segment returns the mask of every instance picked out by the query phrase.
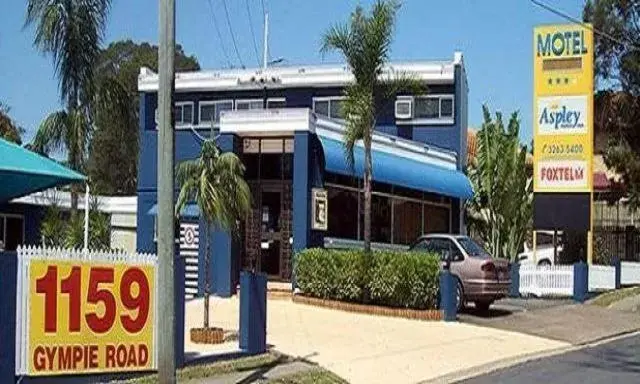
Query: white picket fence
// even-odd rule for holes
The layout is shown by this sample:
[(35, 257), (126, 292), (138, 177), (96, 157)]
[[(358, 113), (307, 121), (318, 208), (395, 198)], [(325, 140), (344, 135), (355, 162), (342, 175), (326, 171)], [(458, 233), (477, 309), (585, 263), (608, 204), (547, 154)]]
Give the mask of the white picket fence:
[(615, 267), (611, 266), (601, 265), (590, 265), (589, 268), (588, 284), (590, 292), (597, 291), (612, 290), (616, 288), (615, 285)]
[[(574, 269), (573, 265), (536, 266), (524, 264), (520, 266), (520, 286), (519, 288), (520, 294), (524, 296), (531, 295), (540, 297), (545, 296), (571, 296), (573, 293), (573, 281)], [(590, 292), (611, 290), (616, 289), (615, 282), (615, 267), (603, 265), (590, 265), (589, 270), (588, 284)], [(634, 262), (621, 262), (621, 285), (640, 285), (640, 263)]]
[(530, 295), (539, 296), (571, 296), (573, 293), (573, 265), (538, 266), (525, 264), (520, 266), (519, 274), (520, 276), (520, 294), (524, 296)]
[(636, 262), (627, 262), (623, 261), (621, 264), (621, 285), (636, 285), (640, 284), (640, 263)]

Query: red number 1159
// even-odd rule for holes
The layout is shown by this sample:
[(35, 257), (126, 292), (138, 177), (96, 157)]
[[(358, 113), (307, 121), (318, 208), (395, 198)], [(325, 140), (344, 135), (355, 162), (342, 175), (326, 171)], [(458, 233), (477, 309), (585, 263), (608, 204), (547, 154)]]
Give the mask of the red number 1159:
[[(110, 289), (114, 284), (114, 268), (92, 267), (89, 274), (89, 281), (86, 302), (95, 305), (102, 303), (105, 310), (101, 316), (95, 312), (89, 312), (84, 315), (86, 325), (95, 333), (106, 333), (113, 327), (117, 313), (116, 299)], [(120, 301), (125, 308), (132, 311), (137, 310), (137, 314), (133, 316), (128, 313), (120, 314), (120, 320), (123, 327), (129, 333), (139, 332), (145, 325), (149, 312), (149, 284), (146, 276), (141, 269), (133, 267), (126, 270), (120, 281)], [(57, 332), (58, 283), (58, 266), (49, 266), (45, 275), (36, 280), (36, 292), (44, 295), (44, 324), (45, 332)], [(69, 317), (68, 328), (69, 332), (80, 332), (81, 326), (81, 270), (80, 266), (74, 266), (66, 277), (61, 280), (60, 293), (69, 296)], [(138, 287), (138, 292), (135, 297), (131, 289), (135, 283)]]

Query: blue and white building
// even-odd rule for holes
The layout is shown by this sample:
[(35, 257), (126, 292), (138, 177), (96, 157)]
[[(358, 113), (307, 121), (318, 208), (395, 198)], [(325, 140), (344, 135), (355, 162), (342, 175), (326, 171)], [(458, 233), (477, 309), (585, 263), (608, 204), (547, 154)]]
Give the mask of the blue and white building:
[[(246, 166), (246, 178), (251, 188), (254, 208), (237, 235), (214, 229), (208, 235), (195, 206), (186, 207), (181, 218), (181, 239), (186, 256), (192, 257), (187, 266), (187, 277), (192, 279), (191, 293), (202, 292), (204, 278), (210, 278), (216, 294), (226, 296), (234, 293), (240, 270), (252, 260), (260, 260), (261, 269), (274, 280), (291, 280), (293, 255), (304, 248), (316, 246), (356, 243), (362, 239), (363, 196), (362, 192), (363, 150), (360, 145), (355, 152), (355, 174), (346, 163), (342, 141), (344, 122), (342, 113), (343, 89), (353, 79), (349, 69), (342, 64), (253, 69), (185, 72), (176, 74), (175, 97), (176, 162), (198, 156), (202, 140), (213, 135), (223, 151), (234, 151)], [(400, 93), (379, 106), (372, 147), (373, 163), (372, 241), (380, 246), (408, 245), (421, 234), (432, 232), (464, 232), (463, 204), (473, 194), (465, 173), (466, 158), (468, 86), (462, 53), (455, 53), (452, 60), (393, 63), (386, 69), (387, 74), (406, 72), (422, 80), (426, 86), (425, 94)], [(157, 195), (157, 75), (144, 67), (139, 76), (140, 108), (140, 145), (138, 185), (137, 246), (139, 251), (155, 252), (155, 218)], [(327, 191), (327, 230), (312, 230), (312, 190)], [(205, 250), (204, 243), (197, 238), (211, 235), (213, 258), (211, 277), (199, 273)]]

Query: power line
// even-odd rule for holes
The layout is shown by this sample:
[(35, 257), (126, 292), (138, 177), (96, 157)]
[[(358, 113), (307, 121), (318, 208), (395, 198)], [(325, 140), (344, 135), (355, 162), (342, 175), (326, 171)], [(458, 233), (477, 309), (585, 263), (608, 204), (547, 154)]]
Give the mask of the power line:
[(255, 34), (253, 26), (252, 18), (249, 5), (249, 0), (245, 0), (246, 8), (248, 16), (248, 19), (252, 36), (252, 40), (255, 54), (258, 66), (259, 68), (260, 66), (260, 60), (259, 58), (257, 46)]
[(233, 45), (236, 55), (242, 67), (245, 68), (245, 66), (242, 60), (238, 50), (234, 32), (233, 31), (230, 19), (226, 2), (226, 0), (223, 0), (223, 2), (225, 13), (226, 18), (228, 26), (230, 32)]
[(215, 11), (212, 4), (211, 0), (207, 0), (209, 5), (210, 10), (212, 15), (213, 22), (218, 38), (219, 42), (228, 65), (228, 66), (232, 68), (233, 66), (230, 59), (223, 42), (222, 36), (215, 16)]
[(572, 22), (580, 25), (587, 29), (592, 31), (597, 34), (609, 39), (614, 42), (623, 46), (628, 49), (628, 45), (630, 45), (636, 49), (640, 49), (640, 46), (637, 45), (627, 37), (628, 42), (625, 42), (619, 39), (614, 37), (607, 33), (599, 30), (584, 22), (562, 11), (542, 2), (538, 0), (531, 0), (532, 3), (554, 14)]

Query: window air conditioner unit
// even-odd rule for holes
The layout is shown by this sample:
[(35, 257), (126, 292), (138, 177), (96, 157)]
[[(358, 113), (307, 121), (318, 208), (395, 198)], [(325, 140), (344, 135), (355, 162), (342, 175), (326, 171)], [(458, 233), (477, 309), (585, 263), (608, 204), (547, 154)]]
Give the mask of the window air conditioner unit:
[(395, 117), (398, 119), (409, 119), (413, 118), (413, 98), (403, 98), (395, 100)]

